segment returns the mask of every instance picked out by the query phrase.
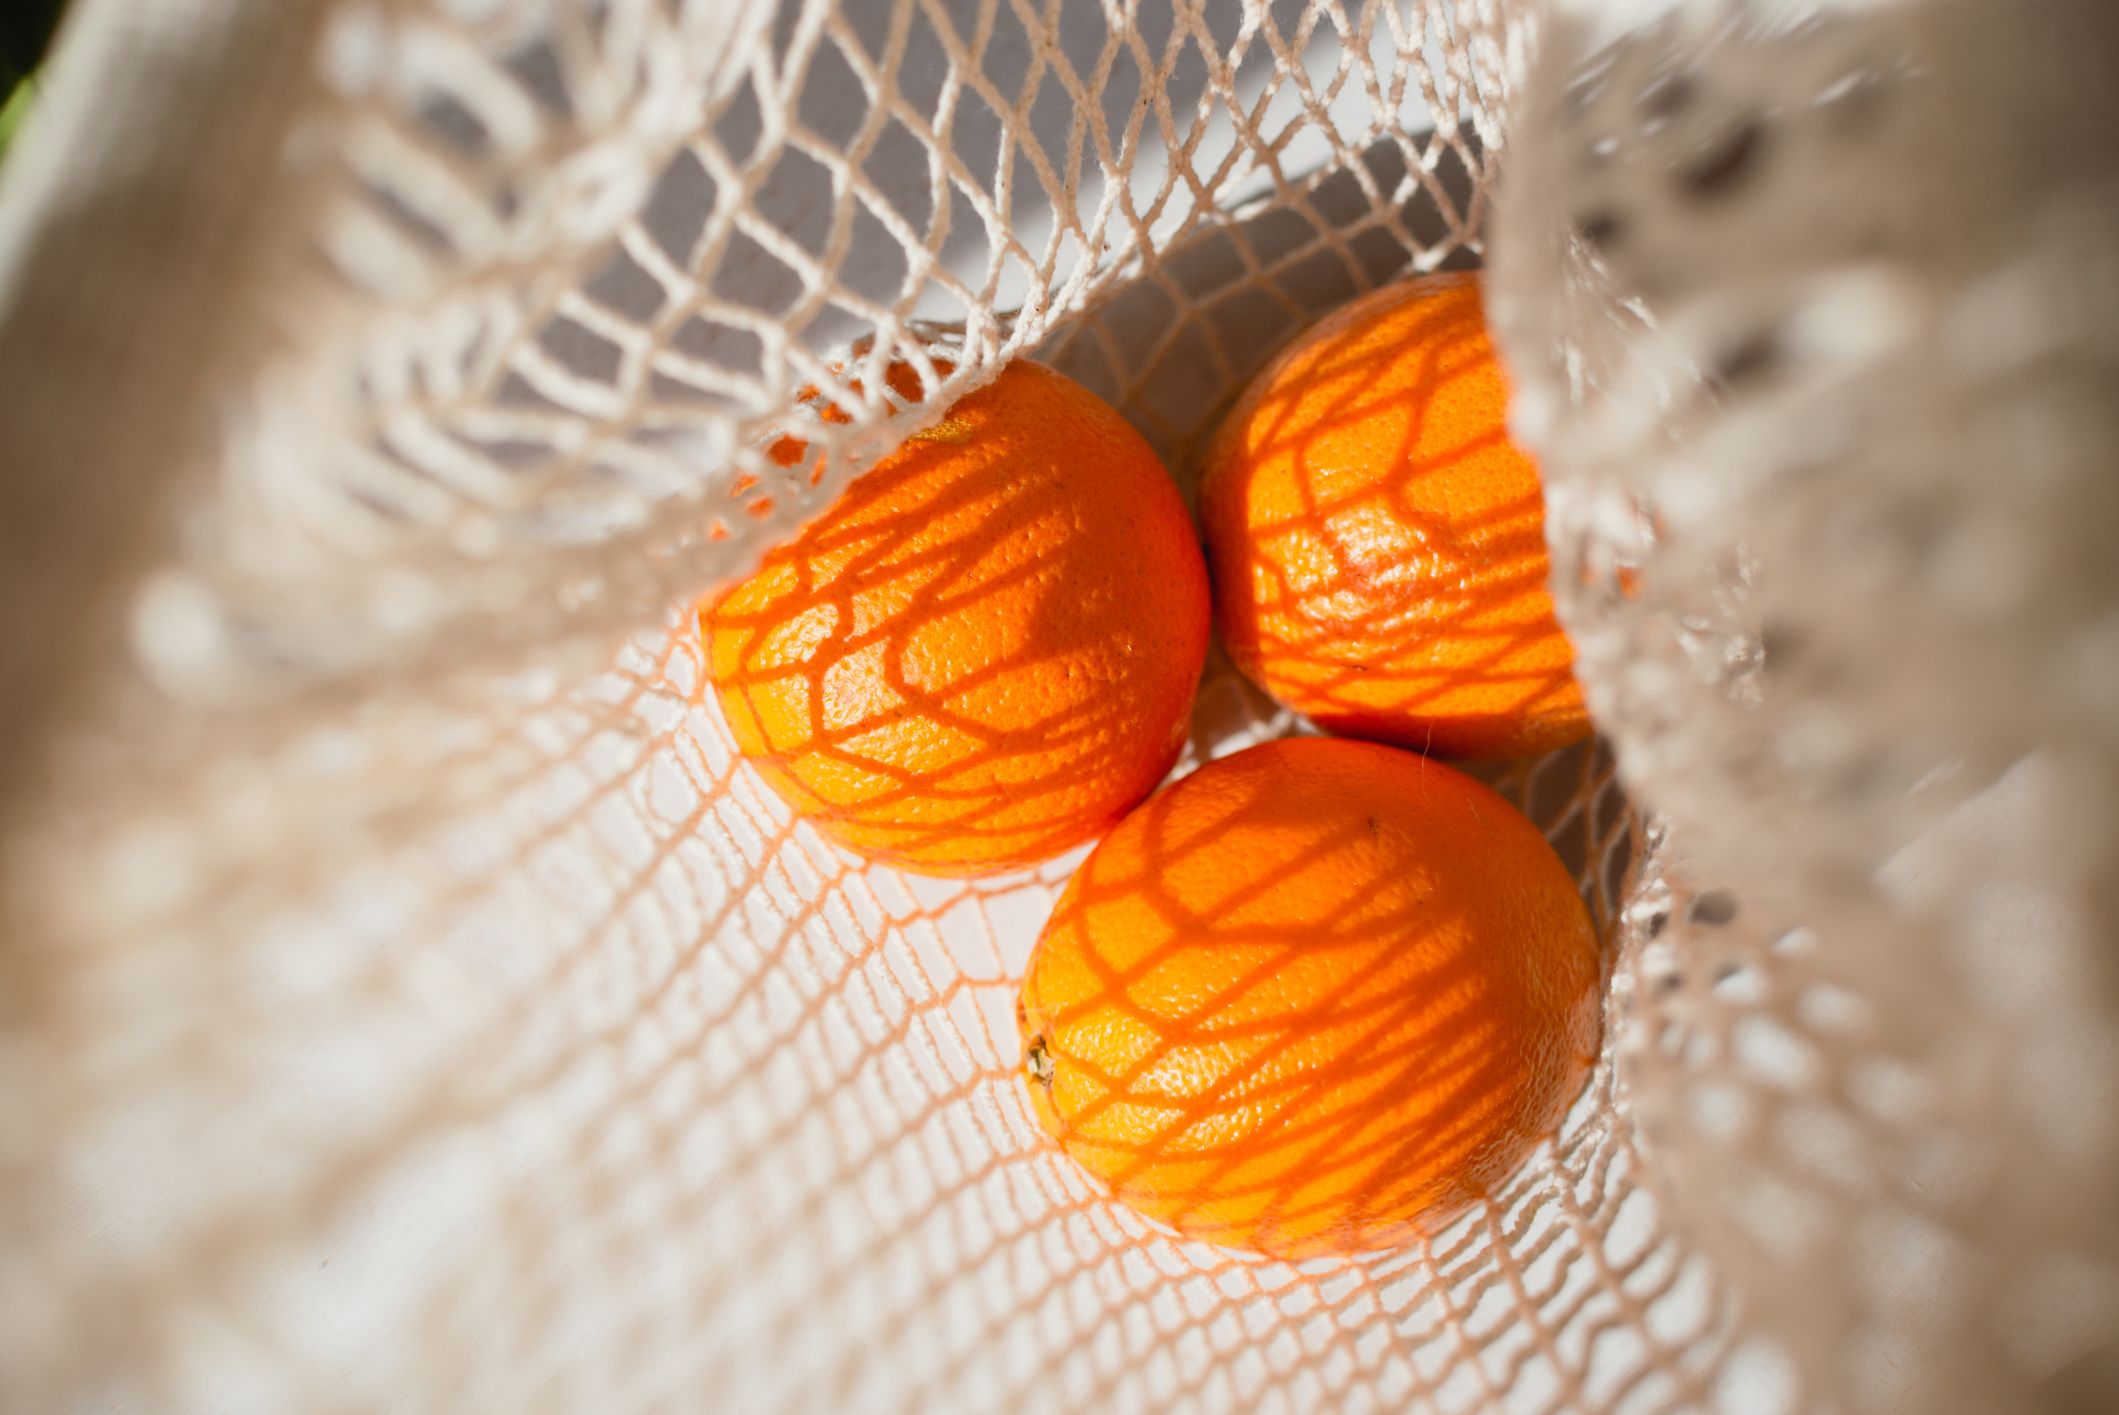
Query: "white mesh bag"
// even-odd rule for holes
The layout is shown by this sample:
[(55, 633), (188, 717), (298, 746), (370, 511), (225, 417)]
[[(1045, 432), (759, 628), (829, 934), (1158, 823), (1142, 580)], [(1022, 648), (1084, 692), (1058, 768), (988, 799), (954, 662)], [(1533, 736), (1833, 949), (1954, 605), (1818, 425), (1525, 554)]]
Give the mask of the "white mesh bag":
[[(33, 122), (0, 178), (0, 1224), (0, 1404), (11, 1410), (2105, 1410), (2119, 1391), (2119, 629), (2113, 20), (2096, 0), (1811, 0), (159, 0), (77, 0)], [(1604, 1054), (1567, 1122), (1499, 1194), (1414, 1251), (1293, 1266), (1175, 1240), (1114, 1204), (1037, 1133), (1017, 1083), (1015, 980), (1074, 854), (1033, 872), (962, 883), (900, 876), (827, 847), (748, 774), (707, 692), (691, 609), (1008, 358), (1035, 354), (1109, 397), (1185, 482), (1218, 412), (1279, 343), (1320, 312), (1405, 273), (1479, 264), (1516, 385), (1515, 429), (1544, 465), (1555, 588), (1605, 744), (1494, 772), (1576, 868), (1609, 960)], [(1215, 660), (1178, 770), (1298, 727)], [(918, 403), (863, 392), (899, 356), (929, 385)], [(815, 478), (764, 455), (788, 431), (817, 449)], [(811, 384), (853, 415), (823, 426), (800, 403)]]

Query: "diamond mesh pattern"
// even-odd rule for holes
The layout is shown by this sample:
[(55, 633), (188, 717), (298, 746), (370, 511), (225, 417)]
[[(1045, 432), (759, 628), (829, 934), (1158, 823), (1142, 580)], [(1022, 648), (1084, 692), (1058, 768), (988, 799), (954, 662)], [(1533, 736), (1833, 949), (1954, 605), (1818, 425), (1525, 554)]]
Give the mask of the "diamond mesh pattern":
[[(1747, 28), (1706, 1), (1598, 6), (1513, 0), (314, 0), (81, 0), (43, 111), (0, 191), (0, 368), (26, 396), (4, 455), (51, 508), (0, 528), (0, 599), (60, 618), (65, 650), (4, 620), (41, 686), (0, 747), (7, 823), (0, 1082), (0, 1404), (34, 1410), (813, 1409), (1691, 1410), (2096, 1408), (2114, 1300), (2111, 919), (2115, 784), (2107, 523), (2109, 206), (2049, 142), (2093, 23), (1975, 21), (1955, 0), (1817, 6)], [(1290, 1266), (1175, 1241), (1106, 1199), (1037, 1135), (1018, 1086), (1015, 980), (1073, 859), (975, 884), (906, 878), (825, 847), (741, 766), (703, 683), (690, 606), (809, 519), (855, 474), (1012, 356), (1035, 352), (1112, 400), (1186, 482), (1221, 407), (1288, 333), (1385, 279), (1481, 262), (1493, 227), (1493, 311), (1548, 478), (1555, 582), (1613, 744), (1496, 772), (1577, 873), (1608, 956), (1606, 1052), (1559, 1134), (1488, 1204), (1412, 1252)], [(1296, 729), (1215, 659), (1179, 767)], [(1969, 72), (1984, 63), (1942, 127), (1845, 119), (1897, 85)], [(1940, 232), (1910, 213), (1975, 140), (2018, 142)], [(2016, 341), (1950, 340), (1970, 309), (2041, 311)], [(1996, 494), (1994, 446), (2022, 448), (2028, 498)], [(921, 375), (911, 403), (876, 375), (899, 358)], [(793, 432), (815, 455), (783, 468), (765, 450)], [(2036, 240), (1991, 219), (2036, 208)], [(820, 424), (803, 387), (852, 414)], [(1707, 200), (1665, 202), (1674, 171)]]

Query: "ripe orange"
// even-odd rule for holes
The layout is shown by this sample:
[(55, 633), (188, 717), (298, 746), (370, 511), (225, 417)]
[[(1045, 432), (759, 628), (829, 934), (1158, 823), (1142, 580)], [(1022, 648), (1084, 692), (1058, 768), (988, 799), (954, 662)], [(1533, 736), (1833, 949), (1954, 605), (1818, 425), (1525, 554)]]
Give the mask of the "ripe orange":
[(1033, 863), (1098, 835), (1155, 786), (1179, 753), (1204, 658), (1211, 614), (1203, 562), (1181, 498), (1152, 449), (1114, 410), (1069, 378), (1019, 361), (855, 481), (830, 511), (702, 614), (710, 674), (734, 738), (770, 786), (828, 837), (864, 856), (928, 874), (975, 875)]
[(1273, 741), (1203, 767), (1135, 809), (1090, 855), (1061, 898), (1028, 966), (1019, 1006), (1031, 1103), (1044, 1129), (1125, 1203), (1189, 1237), (1287, 1259), (1378, 1250), (1413, 1241), (1504, 1180), (1557, 1124), (1585, 1078), (1598, 1038), (1599, 959), (1593, 925), (1567, 871), (1534, 825), (1494, 792), (1440, 762), (1375, 744), (1313, 738)]
[(1397, 284), (1352, 303), (1309, 330), (1251, 383), (1218, 431), (1203, 473), (1200, 504), (1222, 633), (1235, 664), (1273, 696), (1329, 731), (1464, 757), (1506, 757), (1548, 751), (1587, 736), (1590, 724), (1548, 589), (1542, 498), (1536, 467), (1506, 436), (1507, 385), (1486, 331), (1476, 277), (1449, 273)]

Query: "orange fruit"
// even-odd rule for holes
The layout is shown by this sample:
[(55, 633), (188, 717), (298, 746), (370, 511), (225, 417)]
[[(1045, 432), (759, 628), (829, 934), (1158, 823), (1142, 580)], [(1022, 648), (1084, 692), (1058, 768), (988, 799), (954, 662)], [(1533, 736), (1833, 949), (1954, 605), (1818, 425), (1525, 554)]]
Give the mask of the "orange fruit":
[(1311, 737), (1270, 742), (1207, 765), (1147, 800), (1096, 847), (1066, 889), (1032, 955), (1019, 999), (1027, 1088), (1040, 1125), (1121, 1201), (1190, 1238), (1290, 1259), (1393, 1248), (1418, 1238), (1506, 1179), (1563, 1117), (1592, 1063), (1599, 1029), (1599, 955), (1593, 927), (1568, 872), (1537, 829), (1498, 794), (1440, 762), (1375, 744)]
[[(909, 362), (893, 361), (884, 370), (883, 381), (890, 390), (907, 402), (922, 401), (924, 390), (918, 370)], [(852, 416), (838, 405), (823, 400), (820, 389), (814, 384), (805, 384), (797, 390), (794, 401), (808, 407), (823, 422), (843, 425), (852, 422)], [(808, 458), (810, 447), (805, 439), (784, 434), (767, 447), (767, 455), (778, 467), (791, 468)], [(849, 354), (854, 357), (866, 356), (873, 348), (873, 338), (865, 336), (852, 345)], [(955, 370), (955, 362), (941, 358), (931, 358), (937, 376), (946, 378)], [(740, 493), (755, 485), (755, 480), (746, 476), (733, 488)], [(853, 391), (862, 392), (861, 381), (848, 380)], [(824, 469), (819, 465), (812, 474), (812, 485)]]
[(1251, 383), (1219, 429), (1202, 474), (1200, 505), (1221, 630), (1234, 663), (1268, 693), (1328, 731), (1465, 757), (1508, 757), (1547, 751), (1586, 737), (1591, 726), (1548, 588), (1542, 498), (1536, 466), (1506, 435), (1507, 384), (1486, 330), (1475, 276), (1445, 273), (1388, 287), (1350, 304), (1307, 331)]
[(822, 519), (768, 556), (756, 574), (702, 610), (709, 673), (735, 741), (770, 786), (824, 835), (865, 857), (923, 873), (968, 876), (1030, 864), (1095, 837), (1153, 788), (1178, 755), (1207, 647), (1210, 608), (1203, 561), (1181, 498), (1152, 449), (1114, 410), (1072, 380), (1033, 363), (1016, 362), (855, 481)]

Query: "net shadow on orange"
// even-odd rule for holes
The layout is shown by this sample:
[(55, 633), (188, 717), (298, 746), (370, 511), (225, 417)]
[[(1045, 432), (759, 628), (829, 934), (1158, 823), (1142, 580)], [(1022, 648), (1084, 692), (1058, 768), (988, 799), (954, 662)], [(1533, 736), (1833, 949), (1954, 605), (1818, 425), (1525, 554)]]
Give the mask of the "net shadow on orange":
[(1288, 372), (1269, 376), (1237, 406), (1212, 453), (1202, 502), (1220, 626), (1238, 665), (1284, 703), (1330, 731), (1468, 758), (1529, 755), (1578, 741), (1590, 727), (1548, 588), (1542, 500), (1532, 466), (1505, 436), (1506, 383), (1475, 300), (1442, 298), (1382, 316), (1396, 324), (1329, 323)]
[[(1515, 944), (1460, 908), (1440, 871), (1428, 872), (1376, 814), (1329, 819), (1261, 783), (1210, 818), (1177, 822), (1166, 791), (1135, 812), (1141, 849), (1091, 855), (1060, 902), (1046, 938), (1069, 937), (1057, 963), (1035, 962), (1018, 1014), (1037, 1119), (1123, 1203), (1193, 1239), (1289, 1260), (1411, 1246), (1499, 1187), (1559, 1121), (1595, 1058), (1598, 949), (1586, 926), (1541, 984), (1490, 951)], [(1225, 864), (1231, 841), (1271, 841), (1272, 868), (1238, 878)]]
[(701, 612), (720, 702), (740, 746), (772, 788), (825, 836), (867, 858), (924, 873), (972, 877), (1050, 857), (1097, 835), (1157, 783), (1179, 755), (1205, 650), (1208, 610), (1202, 561), (1175, 490), (1144, 444), (1105, 407), (1109, 428), (1068, 401), (1092, 396), (1047, 370), (1017, 364), (871, 471), (794, 544), (770, 555), (758, 574)]

